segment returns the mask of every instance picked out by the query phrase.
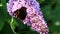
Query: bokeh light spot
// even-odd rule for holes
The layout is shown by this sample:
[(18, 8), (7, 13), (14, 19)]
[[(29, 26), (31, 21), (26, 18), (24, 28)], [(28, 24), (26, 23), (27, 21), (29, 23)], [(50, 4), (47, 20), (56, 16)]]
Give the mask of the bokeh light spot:
[(60, 22), (58, 21), (56, 22), (55, 23), (56, 26), (60, 26)]
[(1, 8), (3, 6), (1, 2), (0, 5)]

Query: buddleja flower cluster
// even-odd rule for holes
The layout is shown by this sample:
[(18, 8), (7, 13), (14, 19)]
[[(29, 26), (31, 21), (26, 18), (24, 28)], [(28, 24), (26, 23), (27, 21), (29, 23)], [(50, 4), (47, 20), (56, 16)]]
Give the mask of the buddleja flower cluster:
[(22, 7), (28, 8), (26, 10), (27, 14), (24, 20), (21, 20), (25, 23), (23, 24), (28, 24), (26, 25), (31, 26), (31, 30), (32, 28), (35, 32), (36, 31), (41, 34), (48, 34), (48, 28), (46, 22), (45, 22), (43, 17), (42, 12), (41, 12), (39, 7), (40, 7), (38, 2), (35, 0), (9, 0), (9, 2), (7, 4), (7, 9), (9, 13), (12, 17), (14, 17), (14, 13), (15, 11), (20, 9)]

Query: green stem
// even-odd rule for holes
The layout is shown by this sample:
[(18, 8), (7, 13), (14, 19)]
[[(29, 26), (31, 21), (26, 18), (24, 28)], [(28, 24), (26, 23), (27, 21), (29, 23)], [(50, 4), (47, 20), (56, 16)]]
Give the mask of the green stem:
[(12, 24), (14, 20), (13, 21), (13, 17), (12, 17), (10, 25), (12, 30), (14, 33), (15, 34), (17, 34), (14, 30), (12, 25), (14, 24)]

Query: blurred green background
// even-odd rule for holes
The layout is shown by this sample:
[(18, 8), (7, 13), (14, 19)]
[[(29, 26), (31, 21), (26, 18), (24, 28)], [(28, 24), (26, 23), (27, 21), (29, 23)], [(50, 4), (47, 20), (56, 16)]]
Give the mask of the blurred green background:
[[(22, 22), (15, 18), (13, 18), (8, 14), (6, 4), (8, 1), (9, 0), (0, 0), (0, 34), (17, 34), (15, 33), (22, 34), (38, 34), (38, 33), (32, 30), (31, 30), (29, 26), (23, 24)], [(41, 11), (43, 12), (44, 18), (47, 23), (49, 30), (49, 34), (60, 34), (60, 0), (37, 0), (40, 4)]]

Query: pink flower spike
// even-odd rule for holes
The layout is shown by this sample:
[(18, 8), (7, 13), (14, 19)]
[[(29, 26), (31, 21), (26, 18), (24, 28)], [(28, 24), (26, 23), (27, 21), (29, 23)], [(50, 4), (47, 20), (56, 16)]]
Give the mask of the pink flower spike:
[[(9, 3), (7, 3), (7, 9), (9, 13), (12, 17), (16, 17), (24, 22), (24, 24), (28, 24), (26, 25), (31, 26), (31, 30), (32, 28), (35, 32), (36, 31), (41, 34), (48, 34), (49, 30), (48, 29), (47, 23), (45, 21), (43, 17), (42, 12), (41, 12), (39, 7), (40, 7), (39, 3), (35, 0), (9, 0)], [(24, 18), (24, 19), (23, 20), (23, 18)]]

